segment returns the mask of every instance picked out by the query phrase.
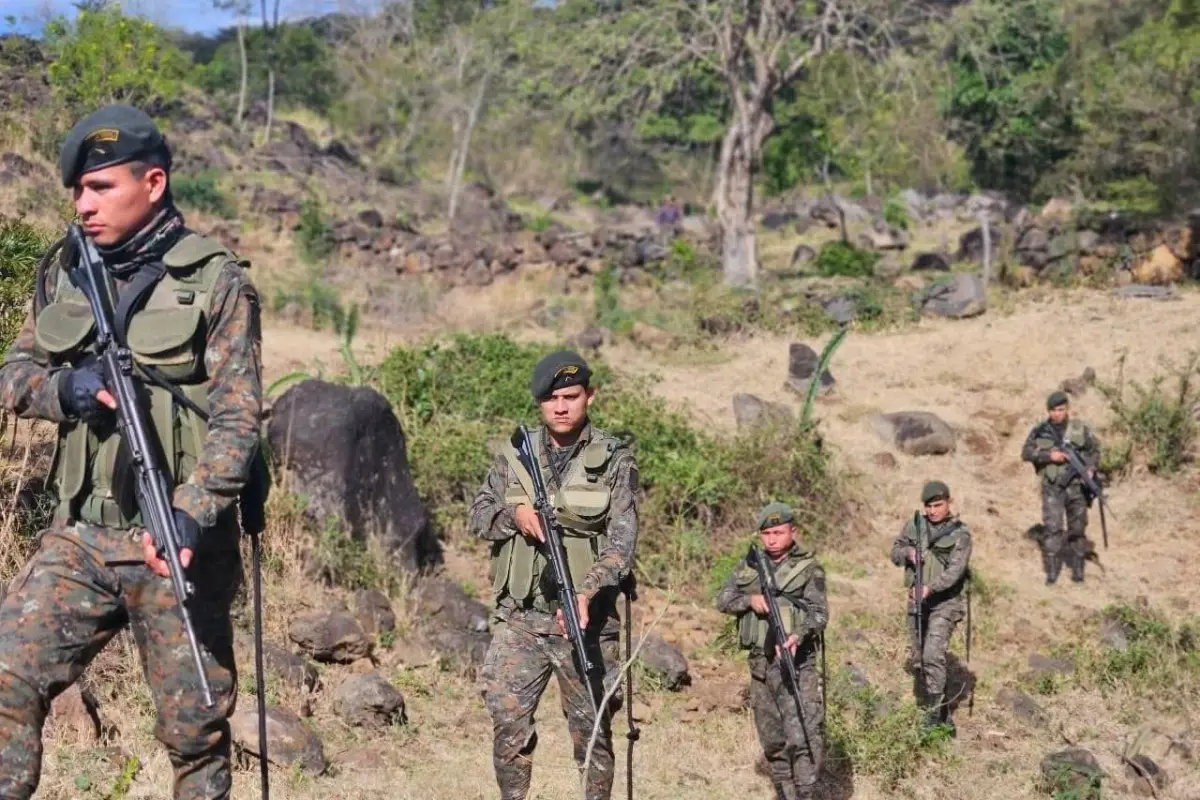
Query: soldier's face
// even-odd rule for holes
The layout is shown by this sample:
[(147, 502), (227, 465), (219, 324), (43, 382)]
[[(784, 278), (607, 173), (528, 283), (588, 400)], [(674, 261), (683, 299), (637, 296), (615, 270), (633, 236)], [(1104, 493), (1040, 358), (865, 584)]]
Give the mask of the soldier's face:
[(120, 164), (83, 174), (74, 190), (74, 205), (86, 234), (99, 246), (110, 246), (118, 244), (147, 225), (155, 214), (167, 188), (167, 175), (160, 167), (147, 167), (139, 177), (129, 164)]
[(925, 505), (925, 510), (928, 520), (933, 523), (939, 523), (947, 518), (950, 513), (950, 504), (948, 499), (943, 498), (941, 499), (936, 499)]
[(1061, 424), (1067, 420), (1069, 416), (1069, 404), (1065, 404), (1049, 410), (1048, 415), (1051, 422), (1055, 424)]
[(555, 434), (566, 435), (578, 431), (583, 425), (594, 396), (594, 389), (579, 386), (572, 386), (557, 390), (547, 399), (540, 402), (543, 419), (548, 429)]
[(771, 558), (777, 559), (786, 554), (791, 548), (795, 540), (796, 530), (794, 523), (783, 524), (760, 530), (760, 538), (764, 549)]

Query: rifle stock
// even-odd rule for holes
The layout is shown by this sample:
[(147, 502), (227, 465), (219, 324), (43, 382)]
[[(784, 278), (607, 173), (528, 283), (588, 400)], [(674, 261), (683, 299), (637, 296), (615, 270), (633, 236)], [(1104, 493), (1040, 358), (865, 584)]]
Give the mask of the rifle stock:
[(187, 603), (194, 594), (194, 587), (187, 579), (180, 558), (177, 529), (171, 499), (168, 474), (161, 463), (159, 445), (148, 423), (133, 377), (133, 355), (113, 326), (113, 312), (108, 280), (98, 253), (77, 225), (71, 225), (68, 234), (79, 255), (77, 263), (68, 269), (68, 278), (87, 297), (95, 321), (97, 354), (105, 375), (105, 383), (117, 402), (116, 412), (119, 432), (131, 455), (135, 493), (143, 524), (150, 533), (160, 554), (165, 555), (173, 590), (198, 675), (205, 707), (213, 707), (212, 693)]
[(598, 714), (598, 702), (595, 677), (599, 666), (592, 658), (588, 650), (584, 630), (580, 622), (577, 605), (577, 597), (562, 541), (562, 530), (549, 500), (539, 464), (533, 449), (531, 438), (526, 428), (522, 425), (517, 427), (510, 440), (519, 461), (530, 476), (534, 495), (531, 499), (540, 522), (545, 540), (541, 548), (550, 565), (559, 603), (564, 617), (566, 632), (573, 648), (577, 669), (588, 690), (593, 712)]

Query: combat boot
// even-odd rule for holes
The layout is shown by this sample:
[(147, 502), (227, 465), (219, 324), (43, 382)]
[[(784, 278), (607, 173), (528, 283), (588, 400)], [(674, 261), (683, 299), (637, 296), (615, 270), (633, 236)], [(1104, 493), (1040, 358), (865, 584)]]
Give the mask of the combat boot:
[(1071, 580), (1075, 583), (1084, 583), (1084, 574), (1085, 560), (1083, 556), (1075, 555), (1071, 561)]
[(1056, 583), (1062, 566), (1061, 558), (1057, 555), (1043, 554), (1043, 562), (1046, 578), (1046, 585), (1052, 585)]

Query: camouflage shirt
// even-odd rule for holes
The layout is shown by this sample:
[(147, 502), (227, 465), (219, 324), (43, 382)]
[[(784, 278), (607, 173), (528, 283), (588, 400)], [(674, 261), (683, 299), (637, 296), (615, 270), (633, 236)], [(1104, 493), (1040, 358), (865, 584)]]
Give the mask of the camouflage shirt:
[[(575, 588), (592, 602), (600, 594), (613, 603), (620, 584), (633, 570), (638, 530), (637, 501), (639, 473), (632, 451), (623, 447), (617, 450), (606, 466), (605, 477), (611, 496), (606, 525), (607, 543), (588, 572)], [(505, 493), (510, 480), (508, 461), (500, 454), (495, 460), (469, 510), (469, 528), (473, 536), (493, 542), (501, 542), (521, 534), (515, 522), (515, 507), (505, 504)], [(577, 457), (595, 433), (588, 422), (574, 445), (562, 448), (550, 447), (548, 435), (541, 437), (547, 444), (540, 458), (552, 464), (557, 474), (565, 474), (567, 466)], [(528, 627), (549, 630), (554, 620), (538, 620), (537, 616), (548, 616), (531, 610), (525, 612)], [(497, 602), (501, 616), (508, 617), (517, 609), (511, 598), (503, 597)]]
[[(1062, 441), (1067, 434), (1068, 421), (1060, 425), (1056, 425), (1046, 418), (1040, 423), (1032, 428), (1022, 448), (1022, 460), (1032, 463), (1043, 479), (1064, 486), (1079, 479), (1067, 464), (1063, 463), (1059, 479), (1054, 480), (1047, 468), (1053, 465), (1050, 456), (1051, 448), (1045, 447), (1044, 442)], [(1077, 448), (1081, 459), (1086, 467), (1093, 470), (1098, 468), (1100, 463), (1100, 445), (1089, 426), (1081, 423), (1083, 430), (1083, 445)]]
[[(942, 571), (929, 585), (931, 597), (942, 594), (947, 597), (958, 596), (965, 586), (972, 546), (969, 528), (956, 516), (951, 516), (937, 524), (929, 523), (925, 557), (938, 558)], [(901, 534), (894, 541), (890, 556), (894, 565), (910, 568), (906, 558), (907, 550), (916, 548), (918, 536), (912, 519), (906, 522)], [(955, 533), (959, 534), (952, 548), (936, 547), (939, 541)]]
[[(173, 504), (206, 528), (215, 525), (218, 515), (237, 500), (249, 476), (251, 460), (258, 446), (262, 404), (260, 307), (258, 294), (242, 267), (232, 262), (223, 267), (213, 284), (208, 311), (204, 362), (208, 380), (209, 424), (203, 450), (192, 474), (174, 490)], [(0, 407), (24, 417), (61, 423), (67, 420), (58, 398), (58, 385), (63, 375), (63, 365), (52, 363), (50, 356), (35, 343), (35, 313), (31, 310), (0, 367)], [(46, 281), (47, 296), (53, 296), (58, 270), (51, 268)]]
[[(828, 624), (829, 615), (827, 602), (825, 573), (819, 565), (814, 563), (808, 570), (808, 578), (798, 591), (782, 594), (780, 598), (805, 611), (805, 634), (822, 632)], [(730, 574), (717, 596), (716, 605), (721, 614), (740, 615), (750, 610), (750, 594), (761, 592), (746, 593), (739, 584), (739, 575), (743, 569), (751, 569), (743, 559)], [(786, 562), (812, 557), (795, 543), (783, 562), (774, 565), (777, 573)]]

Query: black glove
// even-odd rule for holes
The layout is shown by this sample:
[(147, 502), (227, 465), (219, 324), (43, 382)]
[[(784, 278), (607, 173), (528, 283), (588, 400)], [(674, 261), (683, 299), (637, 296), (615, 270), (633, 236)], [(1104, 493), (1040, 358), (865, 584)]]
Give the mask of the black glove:
[(102, 364), (97, 360), (92, 358), (65, 372), (58, 382), (58, 396), (63, 410), (68, 417), (78, 419), (89, 425), (95, 425), (110, 419), (113, 411), (98, 400), (97, 393), (108, 388), (105, 383)]
[(187, 549), (195, 551), (201, 537), (202, 529), (198, 522), (186, 512), (174, 508), (174, 516), (177, 532), (177, 545), (180, 550)]

